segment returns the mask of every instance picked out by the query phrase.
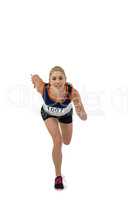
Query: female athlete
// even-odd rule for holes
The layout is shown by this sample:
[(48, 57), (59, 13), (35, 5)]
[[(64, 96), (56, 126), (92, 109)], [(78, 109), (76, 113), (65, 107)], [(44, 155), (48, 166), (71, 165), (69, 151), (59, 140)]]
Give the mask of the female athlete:
[(41, 115), (44, 122), (48, 131), (51, 136), (53, 143), (52, 156), (55, 168), (55, 172), (56, 176), (54, 184), (55, 189), (64, 189), (62, 174), (61, 175), (62, 153), (62, 144), (69, 145), (71, 141), (72, 135), (73, 124), (72, 121), (73, 110), (72, 103), (74, 104), (75, 110), (77, 114), (80, 118), (82, 120), (87, 120), (87, 115), (83, 106), (79, 92), (69, 83), (67, 82), (66, 75), (63, 69), (64, 68), (58, 67), (60, 66), (55, 66), (50, 70), (49, 77), (49, 81), (48, 83), (44, 82), (37, 74), (31, 76), (32, 84), (33, 82), (34, 86), (41, 95), (44, 101), (44, 103), (42, 107), (41, 108)]

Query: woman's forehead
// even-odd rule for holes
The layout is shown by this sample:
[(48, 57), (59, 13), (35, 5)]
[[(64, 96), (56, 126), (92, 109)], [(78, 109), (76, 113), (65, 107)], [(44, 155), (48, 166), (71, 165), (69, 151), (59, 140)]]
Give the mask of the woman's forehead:
[(55, 71), (53, 72), (52, 72), (51, 76), (61, 76), (59, 75), (63, 76), (65, 75), (61, 72), (59, 71)]

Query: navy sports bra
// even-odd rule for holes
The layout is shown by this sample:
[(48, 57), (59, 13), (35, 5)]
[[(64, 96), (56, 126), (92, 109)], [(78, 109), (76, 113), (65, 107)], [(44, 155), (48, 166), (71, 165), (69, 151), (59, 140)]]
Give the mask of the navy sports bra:
[(51, 115), (56, 116), (62, 116), (68, 113), (72, 108), (71, 97), (72, 89), (72, 85), (70, 83), (66, 83), (67, 91), (66, 97), (65, 97), (63, 102), (62, 103), (60, 102), (56, 102), (51, 98), (49, 96), (48, 91), (49, 87), (49, 83), (45, 83), (44, 91), (42, 96), (44, 101), (43, 107), (46, 112)]

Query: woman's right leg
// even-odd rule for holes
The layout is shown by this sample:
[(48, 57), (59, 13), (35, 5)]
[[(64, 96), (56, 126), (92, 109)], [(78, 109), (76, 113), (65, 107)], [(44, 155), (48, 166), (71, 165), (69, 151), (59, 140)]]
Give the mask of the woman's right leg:
[(62, 156), (62, 138), (59, 127), (58, 122), (56, 119), (51, 117), (52, 118), (49, 118), (45, 120), (45, 124), (48, 130), (48, 131), (52, 137), (53, 143), (53, 147), (52, 156), (55, 167), (55, 170), (56, 176), (61, 176), (61, 172)]

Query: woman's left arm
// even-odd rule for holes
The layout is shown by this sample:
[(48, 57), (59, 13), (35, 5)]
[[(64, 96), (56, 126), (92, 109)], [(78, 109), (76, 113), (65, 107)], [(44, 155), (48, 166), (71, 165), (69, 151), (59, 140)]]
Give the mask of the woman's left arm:
[(81, 120), (87, 120), (87, 114), (86, 113), (82, 102), (81, 99), (79, 92), (75, 89), (73, 87), (72, 94), (72, 100), (74, 104), (77, 115), (79, 116)]

